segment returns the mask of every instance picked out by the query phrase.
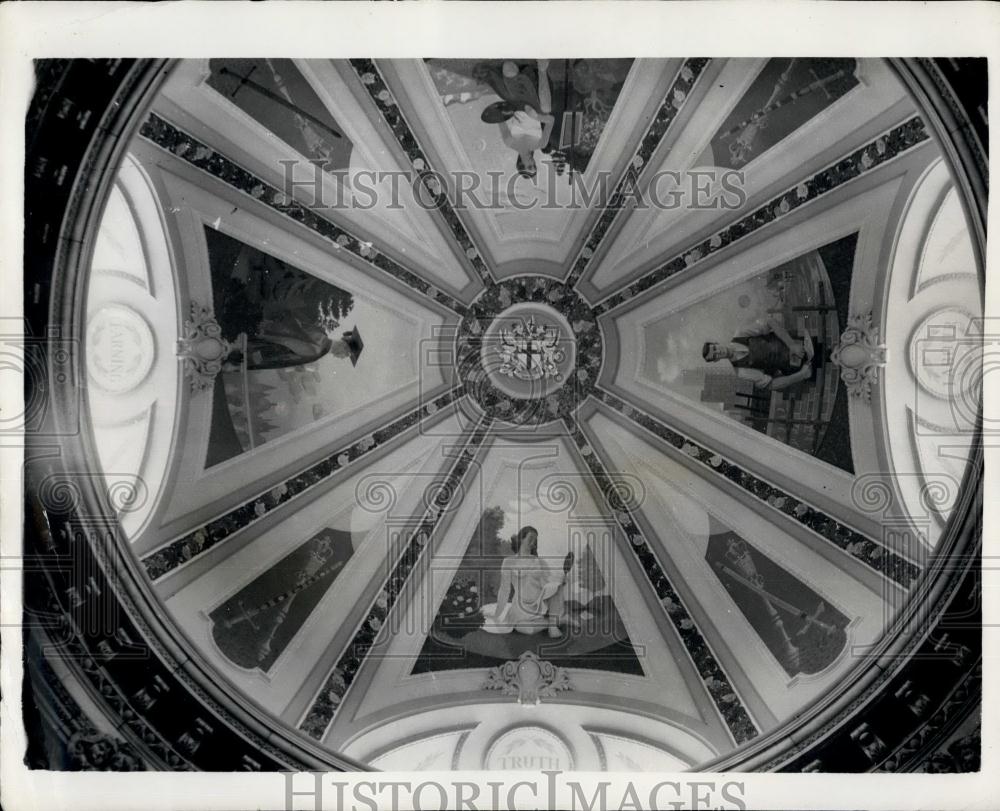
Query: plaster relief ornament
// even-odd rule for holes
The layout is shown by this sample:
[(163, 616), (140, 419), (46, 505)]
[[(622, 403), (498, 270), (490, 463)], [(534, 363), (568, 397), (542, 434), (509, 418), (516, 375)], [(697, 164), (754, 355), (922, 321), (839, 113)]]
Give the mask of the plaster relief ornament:
[(872, 312), (851, 317), (838, 345), (831, 353), (831, 361), (840, 368), (841, 378), (850, 394), (866, 402), (870, 402), (872, 385), (878, 381), (878, 369), (886, 364), (886, 347), (878, 341), (878, 328), (872, 325)]
[(540, 658), (533, 651), (526, 651), (516, 660), (507, 662), (491, 669), (483, 688), (489, 690), (500, 690), (503, 695), (516, 696), (519, 704), (528, 704), (537, 705), (543, 697), (554, 697), (557, 692), (572, 690), (573, 686), (566, 671)]
[(104, 391), (114, 394), (124, 394), (137, 388), (147, 377), (153, 365), (156, 353), (153, 334), (148, 324), (141, 315), (129, 307), (119, 304), (105, 304), (89, 319), (87, 327), (87, 369), (89, 379)]
[(503, 375), (525, 381), (544, 379), (562, 380), (562, 374), (558, 367), (565, 358), (565, 352), (559, 346), (559, 330), (554, 326), (537, 324), (533, 315), (527, 322), (516, 322), (512, 328), (500, 330), (498, 352), (501, 364), (498, 372)]
[(235, 347), (222, 336), (221, 328), (211, 308), (192, 300), (190, 307), (190, 316), (184, 323), (184, 337), (178, 339), (176, 355), (185, 361), (185, 376), (189, 379), (192, 391), (200, 391), (208, 389), (212, 386), (215, 378), (222, 369), (225, 360)]

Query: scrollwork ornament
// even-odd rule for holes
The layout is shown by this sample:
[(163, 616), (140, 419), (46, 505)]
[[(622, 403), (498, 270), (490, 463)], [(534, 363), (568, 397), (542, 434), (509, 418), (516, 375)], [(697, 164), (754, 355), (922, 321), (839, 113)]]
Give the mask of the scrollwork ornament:
[(239, 347), (223, 338), (221, 328), (211, 308), (192, 299), (190, 306), (190, 317), (185, 321), (183, 337), (178, 339), (176, 355), (185, 361), (185, 375), (189, 380), (192, 391), (203, 391), (213, 387), (216, 376), (222, 371), (225, 360), (233, 350)]
[(840, 369), (841, 378), (847, 388), (848, 393), (866, 403), (870, 403), (872, 386), (878, 381), (878, 369), (886, 364), (886, 348), (879, 340), (877, 327), (873, 326), (873, 316), (870, 311), (863, 314), (856, 314), (849, 319), (847, 327), (842, 334), (838, 345), (831, 351), (830, 361)]
[(525, 651), (518, 659), (506, 662), (501, 665), (491, 668), (483, 689), (500, 691), (503, 695), (516, 696), (519, 704), (539, 704), (541, 698), (554, 697), (558, 692), (572, 690), (573, 686), (568, 674), (561, 668), (547, 661), (539, 659), (537, 655), (530, 651)]

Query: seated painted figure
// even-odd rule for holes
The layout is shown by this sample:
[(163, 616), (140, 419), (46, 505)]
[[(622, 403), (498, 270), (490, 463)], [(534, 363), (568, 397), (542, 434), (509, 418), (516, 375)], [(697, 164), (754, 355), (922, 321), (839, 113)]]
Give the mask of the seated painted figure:
[(566, 554), (562, 571), (552, 571), (537, 554), (538, 534), (534, 527), (527, 526), (510, 539), (514, 554), (504, 559), (501, 569), (497, 603), (484, 605), (481, 612), (486, 620), (482, 630), (497, 634), (513, 633), (534, 634), (545, 629), (552, 638), (563, 636), (557, 624), (563, 613), (563, 595), (566, 575), (573, 563), (573, 553)]
[(807, 330), (801, 327), (802, 337), (792, 336), (776, 317), (763, 321), (755, 322), (736, 334), (728, 343), (706, 342), (703, 347), (702, 353), (704, 360), (711, 363), (725, 359), (729, 361), (737, 374), (753, 382), (756, 388), (777, 391), (813, 377), (818, 359), (816, 349)]

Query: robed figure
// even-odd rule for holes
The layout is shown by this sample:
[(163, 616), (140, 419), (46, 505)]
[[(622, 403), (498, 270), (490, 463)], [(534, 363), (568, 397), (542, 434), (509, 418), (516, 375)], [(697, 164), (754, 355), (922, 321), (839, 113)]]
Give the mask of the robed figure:
[(212, 229), (206, 229), (214, 286), (222, 293), (216, 297), (216, 314), (225, 336), (238, 344), (245, 344), (245, 351), (233, 353), (227, 360), (232, 367), (245, 363), (248, 371), (298, 367), (313, 363), (327, 355), (350, 359), (355, 365), (362, 347), (359, 330), (339, 331), (340, 324), (353, 307), (353, 295), (327, 282), (303, 272), (274, 257)]

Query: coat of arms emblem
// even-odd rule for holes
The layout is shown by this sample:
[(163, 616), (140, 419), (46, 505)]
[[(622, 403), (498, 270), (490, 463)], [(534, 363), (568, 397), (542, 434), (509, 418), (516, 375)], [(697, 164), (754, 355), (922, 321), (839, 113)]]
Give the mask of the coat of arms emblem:
[(559, 329), (553, 326), (537, 324), (532, 315), (527, 322), (522, 321), (516, 322), (510, 329), (500, 329), (499, 337), (500, 374), (525, 381), (548, 379), (561, 380), (562, 374), (558, 368), (565, 358), (565, 352), (559, 345)]

